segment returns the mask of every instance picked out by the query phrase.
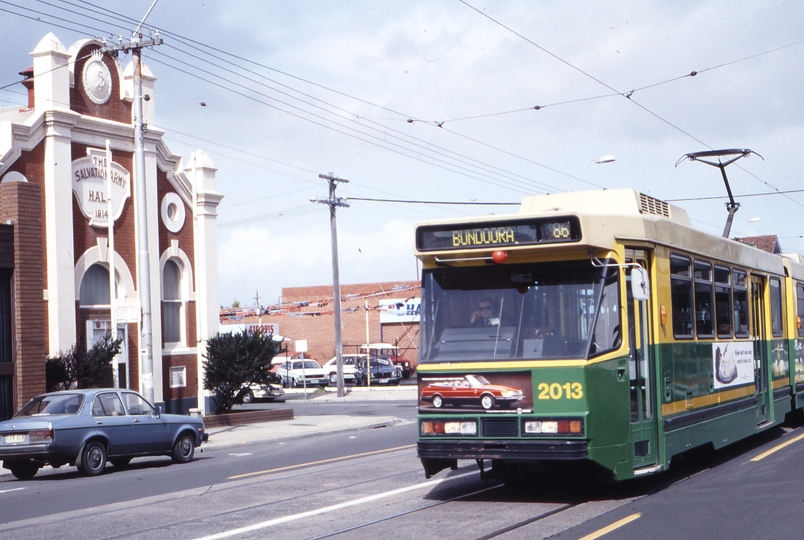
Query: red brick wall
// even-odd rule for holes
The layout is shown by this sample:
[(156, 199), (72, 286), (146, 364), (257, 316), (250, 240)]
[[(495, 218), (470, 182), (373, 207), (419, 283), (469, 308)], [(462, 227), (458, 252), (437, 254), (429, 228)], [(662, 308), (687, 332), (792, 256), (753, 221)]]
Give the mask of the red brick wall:
[[(159, 256), (169, 248), (171, 240), (178, 240), (179, 246), (193, 264), (195, 260), (194, 253), (194, 238), (192, 209), (184, 204), (185, 218), (184, 226), (176, 233), (169, 231), (162, 222), (160, 216), (158, 227), (159, 249)], [(197, 342), (196, 325), (196, 302), (187, 302), (185, 311), (186, 319), (186, 343), (190, 346)], [(162, 200), (167, 193), (175, 193), (175, 190), (168, 180), (165, 172), (157, 170), (157, 202), (161, 210)], [(193, 272), (192, 280), (194, 289), (198, 287), (194, 273), (196, 268), (182, 270)], [(164, 347), (164, 328), (163, 330), (162, 347)]]
[[(420, 296), (420, 283), (416, 281), (342, 285), (341, 290), (341, 316), (343, 353), (359, 353), (359, 346), (366, 343), (366, 302), (368, 302), (368, 318), (369, 338), (372, 343), (382, 341), (399, 346), (404, 357), (415, 365), (417, 361), (419, 323), (385, 324), (380, 329), (380, 317), (379, 300)], [(272, 312), (262, 316), (262, 323), (277, 323), (280, 335), (291, 340), (287, 345), (289, 353), (295, 354), (295, 340), (308, 340), (308, 351), (305, 356), (313, 358), (323, 364), (335, 355), (335, 333), (333, 303), (331, 286), (283, 288), (283, 305), (269, 307)], [(258, 316), (250, 316), (240, 320), (222, 320), (221, 324), (256, 324), (259, 320)]]
[(108, 54), (103, 56), (103, 61), (108, 67), (112, 77), (112, 95), (106, 103), (101, 105), (96, 104), (86, 97), (83, 90), (83, 68), (87, 60), (86, 56), (100, 47), (95, 44), (89, 44), (78, 51), (75, 69), (75, 85), (70, 91), (70, 109), (76, 112), (85, 115), (103, 118), (127, 124), (131, 123), (131, 102), (120, 100), (120, 94), (121, 82), (118, 76), (118, 72), (113, 60)]
[[(178, 400), (197, 396), (197, 390), (199, 382), (199, 378), (196, 355), (191, 354), (186, 354), (182, 355), (164, 355), (162, 372), (163, 382), (163, 394), (165, 402), (172, 400)], [(170, 388), (170, 367), (186, 366), (186, 387), (176, 388)]]
[[(12, 331), (14, 338), (13, 350), (15, 377), (15, 410), (19, 410), (30, 399), (45, 390), (45, 370), (47, 323), (43, 297), (44, 283), (44, 267), (42, 259), (42, 247), (44, 243), (42, 214), (44, 205), (41, 186), (33, 182), (13, 182), (0, 184), (0, 220), (14, 220), (14, 275), (12, 283), (13, 295), (13, 319)], [(35, 169), (23, 167), (32, 176), (36, 175)]]

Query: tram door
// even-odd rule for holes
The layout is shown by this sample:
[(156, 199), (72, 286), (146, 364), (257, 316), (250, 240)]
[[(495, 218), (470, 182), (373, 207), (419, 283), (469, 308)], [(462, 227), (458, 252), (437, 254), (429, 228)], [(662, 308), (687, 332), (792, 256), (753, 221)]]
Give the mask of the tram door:
[[(633, 464), (635, 469), (655, 464), (657, 460), (656, 444), (657, 438), (654, 389), (655, 372), (653, 366), (649, 322), (649, 301), (638, 301), (633, 298), (629, 276), (626, 284), (628, 308), (628, 327), (630, 348), (629, 355), (629, 368)], [(641, 249), (626, 249), (626, 261), (636, 263), (648, 270), (648, 253)]]
[(764, 298), (764, 292), (767, 279), (763, 276), (751, 276), (751, 327), (750, 331), (753, 344), (755, 381), (757, 405), (757, 424), (761, 425), (769, 420), (768, 360), (767, 351), (766, 308)]

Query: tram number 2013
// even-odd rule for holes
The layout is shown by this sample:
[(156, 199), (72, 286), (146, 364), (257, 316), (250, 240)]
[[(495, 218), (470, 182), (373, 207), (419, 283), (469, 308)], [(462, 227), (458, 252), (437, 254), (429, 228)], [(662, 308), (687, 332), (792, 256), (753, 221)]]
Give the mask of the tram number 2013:
[(583, 388), (581, 383), (577, 382), (569, 382), (564, 384), (554, 383), (550, 384), (546, 383), (541, 383), (537, 385), (538, 393), (538, 400), (581, 399), (583, 396)]

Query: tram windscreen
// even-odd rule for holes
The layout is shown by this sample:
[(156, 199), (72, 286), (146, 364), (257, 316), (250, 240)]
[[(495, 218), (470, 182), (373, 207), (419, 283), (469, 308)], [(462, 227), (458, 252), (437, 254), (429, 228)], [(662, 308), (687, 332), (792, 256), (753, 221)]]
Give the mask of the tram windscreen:
[(618, 268), (593, 266), (588, 259), (579, 261), (435, 269), (426, 271), (423, 276), (419, 361), (424, 363), (513, 359), (586, 359), (617, 348), (621, 344)]

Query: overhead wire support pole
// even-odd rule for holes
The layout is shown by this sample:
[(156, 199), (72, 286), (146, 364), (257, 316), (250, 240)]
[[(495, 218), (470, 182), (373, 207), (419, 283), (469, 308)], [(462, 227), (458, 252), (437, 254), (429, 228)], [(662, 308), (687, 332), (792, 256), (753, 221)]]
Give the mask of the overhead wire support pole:
[(334, 317), (336, 348), (337, 397), (344, 397), (343, 363), (342, 348), (341, 297), (340, 290), (337, 235), (336, 208), (340, 206), (348, 208), (349, 204), (344, 199), (335, 196), (335, 192), (338, 182), (348, 183), (347, 179), (334, 176), (334, 173), (320, 174), (319, 178), (329, 181), (329, 199), (311, 198), (311, 201), (329, 205), (330, 209), (331, 237), (333, 281)]
[[(720, 169), (728, 195), (729, 201), (726, 205), (728, 215), (722, 236), (725, 238), (729, 237), (734, 215), (739, 210), (740, 204), (735, 201), (731, 190), (725, 170), (725, 167), (743, 157), (753, 154), (757, 155), (764, 160), (761, 155), (749, 149), (725, 149), (723, 150), (711, 150), (685, 154), (676, 163), (676, 167), (685, 159), (692, 161), (699, 161), (706, 164), (717, 167)], [(735, 156), (725, 162), (719, 159), (724, 156)], [(701, 159), (710, 157), (718, 157), (717, 163), (706, 159)]]
[(132, 35), (130, 43), (103, 47), (102, 51), (114, 54), (118, 51), (131, 52), (134, 69), (132, 112), (132, 119), (134, 126), (134, 174), (136, 214), (137, 285), (141, 311), (140, 332), (140, 388), (143, 395), (149, 402), (154, 403), (154, 376), (152, 334), (152, 318), (150, 264), (150, 258), (148, 242), (148, 222), (144, 138), (147, 127), (143, 117), (142, 62), (142, 48), (162, 44), (163, 40), (157, 36), (145, 40), (139, 32), (140, 24)]

